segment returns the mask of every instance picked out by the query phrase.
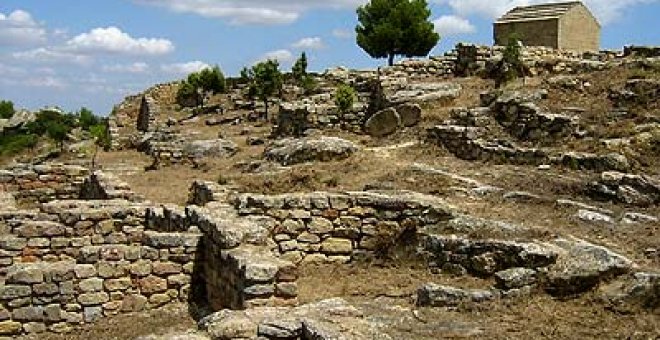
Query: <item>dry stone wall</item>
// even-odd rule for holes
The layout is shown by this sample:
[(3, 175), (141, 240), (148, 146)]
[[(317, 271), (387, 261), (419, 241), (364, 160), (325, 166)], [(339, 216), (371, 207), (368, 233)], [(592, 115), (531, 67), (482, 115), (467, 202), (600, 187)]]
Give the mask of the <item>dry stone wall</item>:
[(41, 165), (35, 165), (21, 164), (4, 170), (0, 170), (0, 186), (7, 192), (13, 193), (13, 196), (18, 204), (32, 204), (42, 202), (46, 202), (57, 199), (74, 199), (78, 197), (83, 181), (89, 174), (89, 170), (83, 167), (72, 165), (55, 164)]
[(270, 196), (248, 194), (238, 195), (233, 202), (240, 216), (250, 215), (267, 216), (273, 225), (271, 233), (273, 240), (277, 246), (276, 250), (282, 258), (298, 263), (303, 262), (338, 262), (342, 263), (390, 249), (399, 243), (403, 238), (416, 235), (424, 227), (448, 220), (452, 216), (449, 208), (443, 202), (428, 196), (404, 192), (392, 194), (369, 192), (327, 193), (319, 193)]
[(163, 233), (146, 230), (144, 224), (145, 206), (120, 200), (108, 201), (56, 201), (44, 204), (39, 211), (0, 212), (0, 223), (6, 230), (0, 237), (0, 269), (3, 273), (0, 283), (0, 335), (14, 335), (23, 333), (56, 332), (67, 332), (79, 325), (95, 321), (106, 316), (155, 308), (173, 301), (185, 300), (189, 298), (197, 245), (201, 235), (197, 233)]

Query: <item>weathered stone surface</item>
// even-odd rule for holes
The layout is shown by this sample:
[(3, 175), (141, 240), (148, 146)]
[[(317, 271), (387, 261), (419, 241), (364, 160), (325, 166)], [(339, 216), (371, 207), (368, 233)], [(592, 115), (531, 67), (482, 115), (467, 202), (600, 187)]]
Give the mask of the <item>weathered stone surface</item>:
[(359, 149), (357, 145), (350, 141), (335, 137), (327, 137), (323, 136), (318, 138), (306, 137), (307, 138), (293, 139), (289, 138), (275, 141), (264, 151), (264, 157), (269, 160), (278, 162), (283, 165), (288, 165), (316, 161), (327, 161), (344, 159), (349, 157)]
[(623, 216), (621, 222), (627, 224), (646, 223), (650, 224), (659, 222), (660, 221), (657, 217), (645, 214), (639, 213), (630, 212), (626, 212)]
[(580, 209), (577, 214), (577, 218), (583, 221), (593, 223), (597, 223), (610, 224), (614, 223), (614, 219), (611, 217), (602, 213), (597, 212), (583, 209)]
[(352, 252), (353, 248), (351, 240), (346, 239), (334, 238), (329, 238), (322, 242), (321, 247), (321, 251), (327, 254), (332, 255), (349, 254)]
[(0, 285), (0, 300), (10, 300), (22, 297), (27, 297), (31, 295), (32, 289), (27, 285)]
[(6, 282), (11, 283), (23, 284), (27, 284), (40, 283), (44, 281), (44, 275), (42, 267), (39, 265), (25, 264), (27, 265), (15, 265), (9, 268), (7, 275)]
[(88, 292), (98, 292), (102, 290), (103, 290), (103, 279), (99, 278), (88, 278), (90, 279), (85, 279), (80, 281), (78, 286), (81, 292), (87, 293)]
[(258, 330), (258, 326), (245, 312), (225, 310), (223, 310), (205, 318), (200, 321), (200, 327), (204, 330), (214, 339), (235, 339), (256, 337)]
[(257, 334), (264, 337), (269, 338), (281, 339), (288, 338), (296, 338), (300, 337), (302, 330), (302, 324), (300, 320), (292, 319), (278, 319), (276, 320), (269, 320), (261, 322), (258, 326)]
[(83, 317), (85, 322), (92, 323), (97, 321), (103, 317), (103, 308), (99, 306), (95, 307), (85, 307), (83, 310)]
[(42, 306), (30, 306), (28, 307), (24, 307), (18, 308), (13, 310), (12, 315), (12, 319), (16, 321), (30, 322), (35, 321), (42, 321), (44, 317), (44, 312)]
[(147, 302), (147, 298), (141, 295), (130, 294), (132, 295), (125, 295), (122, 302), (121, 310), (125, 312), (135, 312), (144, 310)]
[(660, 274), (654, 273), (639, 272), (616, 281), (601, 288), (600, 293), (603, 299), (613, 304), (618, 305), (640, 306), (645, 308), (654, 309), (660, 307)]
[(552, 294), (563, 295), (582, 293), (594, 287), (603, 281), (622, 275), (632, 269), (633, 265), (632, 261), (604, 247), (595, 245), (576, 238), (569, 239), (558, 239), (552, 242), (564, 250), (558, 258), (556, 263), (548, 268), (546, 289)]
[(481, 302), (495, 299), (497, 297), (493, 292), (485, 290), (465, 290), (452, 287), (428, 283), (419, 288), (417, 292), (417, 304), (420, 306), (447, 307), (456, 306), (462, 303), (469, 302)]
[(94, 305), (98, 305), (109, 301), (109, 296), (107, 293), (103, 292), (98, 292), (94, 293), (90, 293), (80, 294), (77, 299), (80, 304), (84, 306)]
[(320, 217), (314, 217), (316, 218), (312, 218), (308, 225), (309, 232), (313, 234), (323, 234), (331, 232), (334, 229), (333, 224), (330, 220)]
[(148, 276), (139, 280), (139, 286), (142, 293), (149, 294), (157, 293), (162, 292), (167, 290), (167, 280), (153, 275)]
[(422, 110), (419, 104), (411, 103), (403, 103), (405, 104), (398, 105), (395, 109), (399, 116), (401, 120), (401, 124), (406, 127), (416, 126), (421, 120)]
[(454, 82), (441, 83), (424, 83), (412, 84), (388, 97), (388, 101), (392, 103), (416, 102), (419, 103), (433, 101), (450, 101), (458, 97), (462, 89), (461, 85)]
[(363, 316), (361, 311), (351, 306), (343, 300), (337, 298), (292, 308), (288, 307), (272, 308), (257, 307), (243, 311), (222, 310), (206, 317), (200, 321), (199, 326), (215, 339), (292, 339), (296, 338), (311, 339), (375, 339), (390, 340), (390, 337), (378, 331), (376, 325)]
[(212, 140), (200, 140), (188, 142), (183, 148), (184, 152), (190, 157), (198, 158), (207, 157), (228, 157), (233, 155), (238, 151), (238, 147), (234, 142), (223, 139), (216, 139)]
[(498, 288), (510, 290), (511, 289), (516, 289), (536, 283), (537, 279), (535, 270), (527, 268), (513, 268), (506, 270), (495, 273), (496, 284)]
[(401, 126), (402, 122), (401, 117), (394, 108), (389, 108), (378, 112), (371, 116), (366, 122), (364, 128), (366, 133), (371, 136), (378, 137), (386, 136), (393, 133)]
[(608, 200), (613, 200), (632, 205), (647, 206), (660, 203), (660, 183), (649, 176), (628, 174), (612, 171), (607, 172), (603, 172), (599, 181), (590, 184), (589, 188), (591, 194), (595, 199)]
[(22, 324), (20, 322), (12, 321), (3, 321), (1, 322), (0, 323), (0, 335), (14, 335), (19, 334), (22, 328)]

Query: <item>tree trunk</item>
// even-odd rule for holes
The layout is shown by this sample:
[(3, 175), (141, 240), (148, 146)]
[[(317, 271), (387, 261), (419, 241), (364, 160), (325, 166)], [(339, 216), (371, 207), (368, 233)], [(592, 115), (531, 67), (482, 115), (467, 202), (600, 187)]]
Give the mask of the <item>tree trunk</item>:
[(394, 57), (396, 56), (392, 53), (388, 55), (388, 66), (393, 66), (394, 62)]

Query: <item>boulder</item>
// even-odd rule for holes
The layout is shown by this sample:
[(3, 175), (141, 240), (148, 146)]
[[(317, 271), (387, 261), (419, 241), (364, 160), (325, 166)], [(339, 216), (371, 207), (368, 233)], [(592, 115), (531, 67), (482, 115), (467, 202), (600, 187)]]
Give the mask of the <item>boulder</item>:
[(309, 137), (297, 139), (289, 138), (276, 141), (265, 150), (264, 157), (269, 160), (278, 162), (283, 165), (288, 165), (316, 161), (327, 161), (344, 159), (349, 157), (359, 149), (357, 145), (350, 141), (335, 137), (328, 137), (322, 136), (318, 138)]
[(526, 268), (512, 268), (507, 270), (506, 270), (495, 273), (496, 285), (499, 288), (508, 290), (512, 289), (516, 289), (536, 283), (537, 279), (536, 271), (532, 269)]
[(209, 157), (229, 157), (235, 154), (238, 150), (238, 146), (234, 142), (223, 139), (216, 139), (212, 140), (205, 140), (191, 141), (184, 146), (184, 152), (188, 155), (196, 158)]
[(560, 254), (555, 264), (548, 268), (546, 289), (550, 294), (562, 296), (583, 293), (593, 288), (602, 282), (629, 272), (633, 267), (633, 261), (604, 247), (595, 245), (583, 240), (575, 238), (565, 239), (561, 238), (552, 242), (564, 251)]
[(403, 103), (405, 104), (398, 105), (395, 109), (399, 116), (401, 120), (401, 124), (406, 127), (410, 127), (418, 124), (421, 119), (422, 109), (419, 104), (409, 103)]
[(599, 181), (591, 183), (589, 186), (590, 193), (593, 198), (603, 200), (612, 200), (627, 204), (641, 206), (647, 206), (660, 203), (660, 181), (645, 175), (635, 175), (612, 171), (602, 173)]
[(612, 283), (601, 288), (600, 292), (603, 300), (615, 305), (620, 305), (639, 306), (652, 309), (656, 308), (660, 308), (660, 273), (653, 273), (639, 272)]
[(383, 110), (376, 113), (367, 120), (364, 127), (367, 134), (374, 137), (379, 137), (386, 136), (395, 132), (399, 127), (402, 123), (401, 117), (394, 108), (389, 108), (384, 110)]

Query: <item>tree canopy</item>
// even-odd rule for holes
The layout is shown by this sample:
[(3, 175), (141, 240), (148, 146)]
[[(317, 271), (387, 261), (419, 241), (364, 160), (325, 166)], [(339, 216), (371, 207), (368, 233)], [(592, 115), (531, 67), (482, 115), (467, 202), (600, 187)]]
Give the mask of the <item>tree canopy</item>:
[(252, 98), (256, 97), (263, 101), (267, 113), (269, 97), (279, 94), (283, 86), (283, 76), (279, 68), (279, 61), (270, 59), (269, 60), (257, 63), (249, 69), (245, 68), (241, 71), (241, 78), (248, 81), (248, 96)]
[(15, 111), (14, 106), (12, 101), (7, 101), (3, 100), (1, 101), (0, 102), (0, 119), (9, 119), (14, 115)]
[(213, 68), (206, 68), (198, 72), (193, 72), (184, 80), (180, 86), (176, 96), (177, 103), (183, 106), (190, 106), (189, 104), (196, 106), (203, 104), (204, 96), (208, 93), (213, 94), (226, 92), (226, 83), (224, 75), (218, 66), (214, 66)]
[(300, 57), (297, 59), (292, 68), (292, 75), (295, 80), (302, 83), (307, 76), (307, 70), (308, 64), (306, 54), (305, 52), (302, 52)]
[(404, 56), (408, 57), (421, 56), (426, 56), (438, 42), (440, 38), (439, 34), (435, 32), (433, 23), (429, 21), (431, 13), (425, 0), (371, 0), (370, 2), (358, 8), (357, 12), (359, 24), (356, 26), (357, 44), (373, 58), (388, 58), (388, 65), (392, 66), (395, 56)]

